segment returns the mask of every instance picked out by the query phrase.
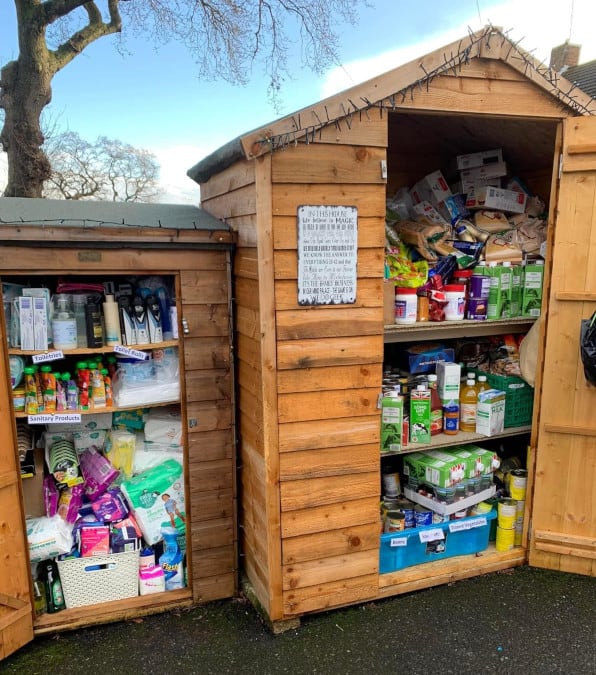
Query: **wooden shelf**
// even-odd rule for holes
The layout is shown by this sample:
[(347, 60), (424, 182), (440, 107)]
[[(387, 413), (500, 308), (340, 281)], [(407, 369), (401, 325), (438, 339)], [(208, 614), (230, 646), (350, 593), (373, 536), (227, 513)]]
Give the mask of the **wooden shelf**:
[(513, 333), (524, 333), (528, 331), (535, 321), (535, 319), (524, 317), (519, 318), (484, 321), (463, 320), (459, 321), (427, 322), (418, 322), (414, 324), (407, 324), (385, 325), (384, 330), (384, 343), (397, 343), (432, 339), (433, 341), (445, 339), (483, 336), (498, 335)]
[[(82, 410), (66, 410), (54, 413), (46, 412), (41, 412), (36, 414), (43, 415), (60, 415), (79, 414), (84, 415), (108, 413), (130, 410), (136, 410), (140, 408), (146, 408), (163, 407), (180, 403), (180, 399), (176, 399), (174, 400), (140, 404), (135, 406), (117, 407), (117, 406), (98, 408), (93, 408)], [(21, 411), (19, 412), (15, 412), (15, 418), (29, 418), (29, 413)]]
[(531, 432), (531, 424), (517, 427), (511, 427), (498, 434), (491, 436), (487, 436), (471, 432), (459, 432), (457, 435), (439, 434), (431, 438), (431, 444), (410, 444), (401, 451), (393, 452), (385, 452), (381, 453), (381, 457), (400, 455), (416, 452), (420, 452), (428, 450), (453, 446), (459, 446), (472, 443), (479, 441), (484, 442), (495, 439), (513, 436)]
[[(72, 355), (80, 356), (94, 354), (110, 354), (114, 353), (114, 346), (103, 346), (98, 348), (81, 348), (66, 350), (61, 350), (65, 357)], [(177, 347), (179, 344), (179, 340), (169, 340), (159, 343), (155, 343), (144, 345), (121, 345), (124, 347), (140, 351), (148, 351), (162, 348)], [(23, 350), (16, 348), (9, 348), (7, 352), (11, 355), (31, 356), (41, 354), (50, 353), (57, 350), (52, 349), (44, 350)]]
[(66, 609), (56, 613), (46, 613), (34, 618), (34, 631), (36, 635), (64, 630), (70, 630), (90, 625), (124, 620), (144, 615), (152, 614), (171, 610), (179, 607), (190, 606), (192, 602), (192, 594), (189, 588), (176, 590), (96, 604), (72, 609)]

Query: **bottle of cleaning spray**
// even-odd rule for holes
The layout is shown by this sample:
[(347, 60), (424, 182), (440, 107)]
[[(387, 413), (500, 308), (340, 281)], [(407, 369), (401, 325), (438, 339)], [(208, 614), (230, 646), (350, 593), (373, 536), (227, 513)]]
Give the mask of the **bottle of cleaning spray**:
[(176, 528), (170, 527), (162, 527), (161, 532), (163, 537), (164, 547), (164, 551), (159, 559), (159, 563), (164, 571), (165, 579), (165, 587), (166, 591), (179, 589), (184, 587), (183, 555), (179, 547), (177, 540), (179, 534)]

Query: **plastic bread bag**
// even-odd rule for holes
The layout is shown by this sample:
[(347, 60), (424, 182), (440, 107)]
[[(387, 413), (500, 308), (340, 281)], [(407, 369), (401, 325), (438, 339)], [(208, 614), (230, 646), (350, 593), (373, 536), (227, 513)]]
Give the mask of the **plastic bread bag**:
[(591, 386), (596, 386), (596, 312), (594, 312), (590, 319), (582, 320), (580, 331), (580, 352), (586, 379)]

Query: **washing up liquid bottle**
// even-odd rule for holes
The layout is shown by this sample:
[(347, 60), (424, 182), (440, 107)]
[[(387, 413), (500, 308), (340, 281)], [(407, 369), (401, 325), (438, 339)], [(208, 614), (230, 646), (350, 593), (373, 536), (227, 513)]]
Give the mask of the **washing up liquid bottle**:
[(48, 613), (54, 613), (65, 609), (65, 604), (62, 586), (60, 580), (56, 563), (50, 559), (41, 564), (43, 565), (41, 575), (45, 584), (46, 598), (46, 604)]
[(163, 537), (164, 547), (164, 551), (159, 559), (159, 563), (164, 571), (165, 579), (165, 587), (166, 591), (179, 589), (184, 587), (183, 555), (178, 545), (177, 538), (179, 534), (176, 528), (169, 527), (165, 527), (160, 530)]

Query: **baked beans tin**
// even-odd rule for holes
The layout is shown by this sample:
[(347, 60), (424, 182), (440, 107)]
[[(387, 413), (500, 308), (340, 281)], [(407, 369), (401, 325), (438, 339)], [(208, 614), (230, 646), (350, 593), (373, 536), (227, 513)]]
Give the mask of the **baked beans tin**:
[(430, 525), (432, 525), (433, 521), (433, 512), (417, 504), (414, 508), (415, 526), (420, 527)]

